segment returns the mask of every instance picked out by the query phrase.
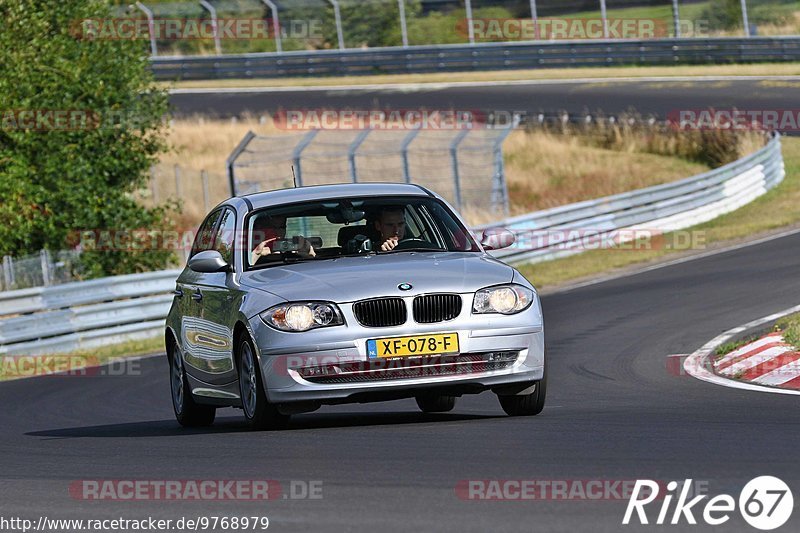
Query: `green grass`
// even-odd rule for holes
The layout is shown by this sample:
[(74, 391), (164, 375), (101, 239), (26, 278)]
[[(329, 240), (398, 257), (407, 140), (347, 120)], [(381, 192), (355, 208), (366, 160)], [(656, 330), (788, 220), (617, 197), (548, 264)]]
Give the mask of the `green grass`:
[(728, 342), (721, 345), (715, 350), (715, 359), (719, 359), (731, 352), (756, 340), (756, 337), (748, 336), (748, 337), (741, 339), (737, 341)]
[(783, 333), (784, 340), (788, 343), (796, 347), (800, 347), (800, 313), (796, 314), (790, 315), (778, 321), (776, 325)]
[[(64, 354), (41, 356), (32, 356), (26, 359), (24, 365), (17, 362), (12, 362), (13, 356), (0, 358), (0, 381), (6, 381), (30, 376), (33, 359), (52, 360), (58, 369), (63, 369), (65, 364), (70, 372), (78, 371), (82, 367), (103, 365), (116, 360), (120, 360), (138, 356), (164, 352), (164, 341), (161, 335), (149, 339), (129, 341), (101, 347), (89, 350), (80, 350)], [(43, 368), (54, 368), (48, 366)]]
[(786, 177), (780, 185), (744, 207), (703, 224), (698, 225), (681, 232), (667, 234), (651, 248), (593, 250), (569, 257), (537, 264), (521, 266), (520, 271), (539, 288), (553, 286), (603, 273), (612, 273), (623, 268), (662, 260), (686, 251), (683, 245), (687, 235), (693, 239), (691, 250), (697, 250), (716, 243), (720, 244), (800, 223), (800, 138), (783, 138), (783, 150), (786, 167)]

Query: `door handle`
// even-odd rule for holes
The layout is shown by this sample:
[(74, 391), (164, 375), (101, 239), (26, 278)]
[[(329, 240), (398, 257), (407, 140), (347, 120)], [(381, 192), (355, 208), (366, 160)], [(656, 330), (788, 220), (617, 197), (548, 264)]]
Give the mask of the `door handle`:
[(202, 292), (199, 290), (201, 289), (195, 289), (197, 290), (193, 293), (192, 294), (192, 299), (196, 301), (201, 301), (203, 297)]
[(174, 295), (179, 298), (182, 298), (184, 294), (182, 289), (178, 288), (176, 288), (173, 292)]

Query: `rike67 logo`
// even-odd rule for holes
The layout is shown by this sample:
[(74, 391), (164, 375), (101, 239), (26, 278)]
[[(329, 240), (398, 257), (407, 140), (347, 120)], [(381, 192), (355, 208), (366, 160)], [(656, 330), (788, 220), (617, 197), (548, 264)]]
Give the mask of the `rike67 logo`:
[(682, 485), (675, 481), (666, 484), (666, 494), (659, 494), (659, 489), (664, 487), (653, 480), (637, 480), (626, 509), (622, 524), (627, 525), (638, 522), (643, 525), (648, 525), (652, 519), (652, 513), (658, 505), (653, 506), (649, 518), (645, 507), (660, 499), (660, 508), (654, 524), (660, 525), (669, 524), (676, 525), (684, 522), (693, 525), (697, 524), (696, 512), (705, 523), (714, 526), (726, 523), (737, 509), (748, 524), (760, 530), (773, 530), (785, 524), (791, 516), (793, 509), (793, 495), (788, 485), (778, 478), (771, 476), (760, 476), (748, 482), (739, 494), (738, 501), (728, 494), (717, 495), (703, 502), (709, 496), (704, 494), (690, 498), (692, 479), (685, 480)]

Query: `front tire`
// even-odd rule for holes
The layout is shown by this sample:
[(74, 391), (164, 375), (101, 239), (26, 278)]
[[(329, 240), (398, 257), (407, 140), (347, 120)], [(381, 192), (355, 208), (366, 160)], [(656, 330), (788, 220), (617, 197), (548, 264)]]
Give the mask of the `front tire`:
[(257, 357), (251, 340), (245, 334), (237, 346), (237, 357), (239, 373), (239, 382), (242, 405), (245, 418), (252, 429), (259, 430), (280, 429), (287, 424), (289, 416), (281, 414), (275, 406), (268, 402), (263, 383)]
[(216, 413), (216, 408), (197, 404), (192, 395), (186, 375), (181, 350), (173, 340), (169, 353), (170, 373), (170, 385), (174, 410), (177, 421), (184, 427), (201, 427), (211, 425), (214, 421)]
[(426, 394), (422, 395), (416, 396), (416, 402), (419, 408), (425, 413), (431, 413), (448, 412), (454, 409), (456, 400), (456, 396), (452, 396), (437, 394)]
[(547, 378), (546, 371), (541, 380), (536, 382), (534, 392), (526, 395), (502, 396), (498, 396), (501, 406), (507, 415), (512, 416), (534, 416), (539, 414), (543, 410), (545, 403)]

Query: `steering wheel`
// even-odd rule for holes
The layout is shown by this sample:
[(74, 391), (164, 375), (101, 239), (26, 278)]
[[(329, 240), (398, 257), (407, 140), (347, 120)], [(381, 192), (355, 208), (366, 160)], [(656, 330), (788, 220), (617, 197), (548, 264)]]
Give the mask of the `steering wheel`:
[(410, 238), (398, 242), (398, 243), (393, 250), (403, 250), (411, 248), (424, 248), (428, 249), (439, 248), (431, 243), (423, 239), (417, 238)]

